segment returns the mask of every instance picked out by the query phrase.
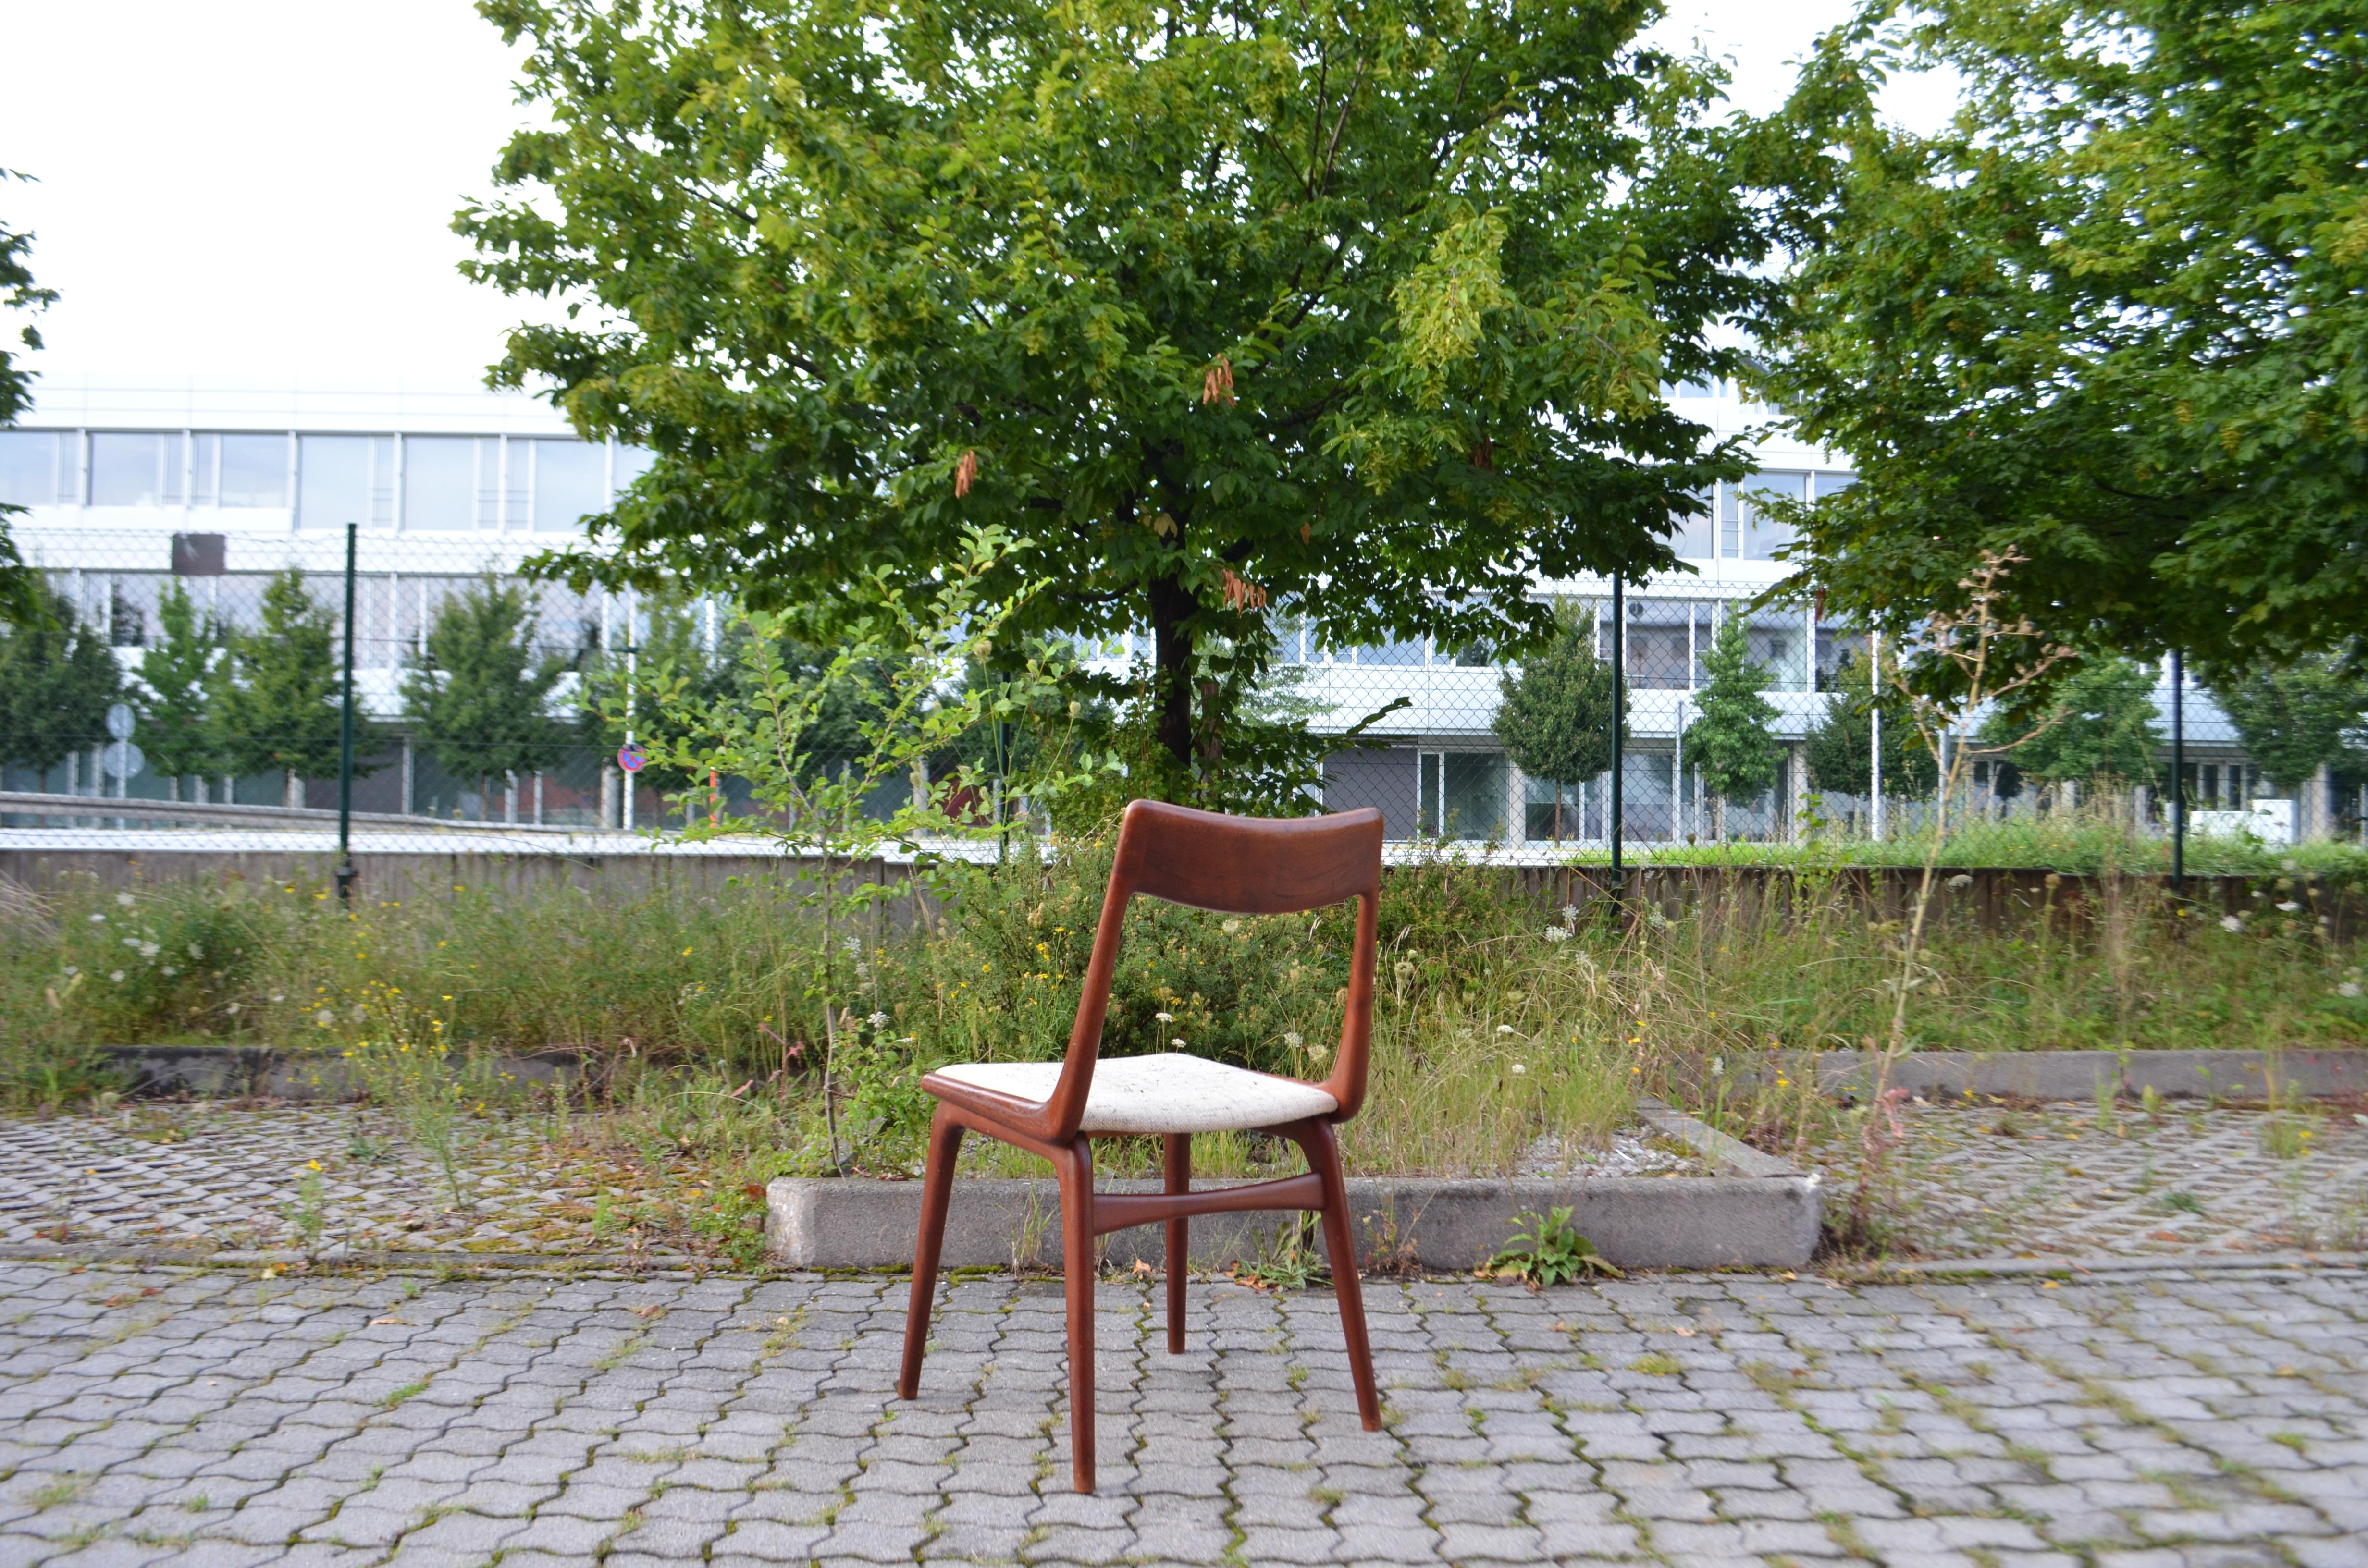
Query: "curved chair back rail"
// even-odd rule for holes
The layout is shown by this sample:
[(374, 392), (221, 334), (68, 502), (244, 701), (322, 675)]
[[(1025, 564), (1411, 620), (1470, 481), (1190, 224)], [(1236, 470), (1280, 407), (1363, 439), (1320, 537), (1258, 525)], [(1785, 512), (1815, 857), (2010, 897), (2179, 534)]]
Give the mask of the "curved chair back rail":
[[(1383, 819), (1372, 809), (1309, 819), (1243, 819), (1139, 799), (1128, 806), (1067, 1051), (1043, 1098), (1016, 1091), (1042, 1084), (1045, 1067), (1020, 1074), (985, 1067), (942, 1069), (923, 1081), (939, 1103), (933, 1119), (899, 1393), (916, 1396), (956, 1158), (964, 1131), (975, 1131), (1052, 1160), (1060, 1181), (1068, 1321), (1074, 1486), (1094, 1490), (1091, 1242), (1096, 1235), (1150, 1222), (1167, 1224), (1167, 1349), (1182, 1353), (1190, 1216), (1266, 1209), (1319, 1212), (1364, 1427), (1378, 1431), (1380, 1417), (1334, 1126), (1356, 1115), (1366, 1095)], [(1330, 1074), (1318, 1085), (1171, 1057), (1134, 1059), (1112, 1066), (1140, 1070), (1126, 1110), (1115, 1081), (1098, 1103), (1092, 1089), (1127, 906), (1136, 893), (1209, 911), (1258, 915), (1306, 913), (1354, 899), (1358, 908), (1341, 1038)], [(1223, 1111), (1143, 1108), (1163, 1062), (1188, 1068), (1195, 1088), (1233, 1086), (1246, 1120), (1224, 1125), (1288, 1137), (1301, 1147), (1310, 1168), (1303, 1176), (1191, 1192), (1190, 1138)], [(1164, 1193), (1098, 1196), (1092, 1187), (1091, 1137), (1147, 1131), (1163, 1136)]]

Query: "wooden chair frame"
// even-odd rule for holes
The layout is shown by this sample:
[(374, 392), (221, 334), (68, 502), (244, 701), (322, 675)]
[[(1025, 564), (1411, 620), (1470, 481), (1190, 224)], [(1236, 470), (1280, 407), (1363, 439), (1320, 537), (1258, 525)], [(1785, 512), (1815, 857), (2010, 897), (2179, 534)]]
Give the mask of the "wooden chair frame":
[[(1021, 1099), (933, 1074), (922, 1085), (939, 1099), (931, 1128), (898, 1392), (905, 1400), (916, 1396), (959, 1146), (972, 1130), (1044, 1157), (1053, 1164), (1060, 1187), (1070, 1381), (1074, 1488), (1094, 1491), (1094, 1238), (1113, 1231), (1165, 1223), (1167, 1350), (1183, 1352), (1190, 1219), (1192, 1215), (1252, 1210), (1315, 1211), (1320, 1215), (1363, 1428), (1380, 1430), (1380, 1413), (1335, 1127), (1356, 1114), (1365, 1096), (1370, 1046), (1383, 817), (1372, 809), (1309, 819), (1242, 819), (1138, 799), (1126, 812), (1067, 1051), (1053, 1095), (1042, 1103)], [(1137, 893), (1191, 907), (1232, 914), (1302, 914), (1354, 899), (1359, 908), (1339, 1049), (1321, 1088), (1337, 1103), (1333, 1114), (1258, 1129), (1297, 1142), (1310, 1167), (1304, 1176), (1195, 1192), (1190, 1187), (1190, 1133), (1164, 1134), (1164, 1190), (1158, 1194), (1098, 1194), (1094, 1188), (1090, 1137), (1082, 1130), (1128, 906)]]

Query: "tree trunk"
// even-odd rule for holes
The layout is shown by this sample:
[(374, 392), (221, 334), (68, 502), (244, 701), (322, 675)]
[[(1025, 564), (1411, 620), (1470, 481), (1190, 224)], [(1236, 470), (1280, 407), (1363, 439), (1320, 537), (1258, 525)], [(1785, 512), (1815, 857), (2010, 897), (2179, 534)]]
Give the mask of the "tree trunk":
[(1184, 623), (1198, 607), (1192, 597), (1177, 578), (1161, 578), (1150, 584), (1149, 597), (1154, 642), (1155, 739), (1173, 767), (1172, 779), (1164, 782), (1162, 793), (1170, 796), (1182, 792), (1191, 777), (1193, 755), (1192, 692), (1192, 642)]

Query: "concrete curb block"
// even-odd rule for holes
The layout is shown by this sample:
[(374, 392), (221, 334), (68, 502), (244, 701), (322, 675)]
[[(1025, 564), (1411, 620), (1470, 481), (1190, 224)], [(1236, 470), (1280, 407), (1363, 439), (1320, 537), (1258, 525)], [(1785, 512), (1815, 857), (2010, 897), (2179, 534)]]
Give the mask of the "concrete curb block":
[[(1470, 1270), (1503, 1248), (1519, 1214), (1569, 1207), (1573, 1227), (1620, 1268), (1803, 1267), (1815, 1253), (1821, 1223), (1820, 1183), (1655, 1101), (1640, 1107), (1648, 1121), (1739, 1174), (1706, 1177), (1484, 1178), (1362, 1177), (1347, 1183), (1361, 1267)], [(919, 1182), (784, 1177), (767, 1189), (767, 1254), (782, 1266), (802, 1268), (909, 1268), (919, 1219)], [(1058, 1189), (1053, 1180), (1001, 1179), (957, 1181), (945, 1243), (944, 1267), (1041, 1267), (1061, 1262)], [(1190, 1267), (1212, 1269), (1256, 1261), (1291, 1218), (1283, 1213), (1209, 1215), (1193, 1221)], [(1107, 1264), (1165, 1266), (1164, 1230), (1152, 1225), (1102, 1238)], [(1110, 1192), (1157, 1192), (1156, 1181), (1105, 1183)]]
[[(2163, 1097), (2260, 1100), (2272, 1091), (2319, 1099), (2368, 1094), (2368, 1050), (2338, 1049), (2276, 1051), (2226, 1050), (2180, 1051), (1980, 1052), (1911, 1052), (1895, 1065), (1892, 1082), (1912, 1094), (1930, 1096), (1975, 1094), (2044, 1100), (2093, 1100), (2102, 1085), (2124, 1097), (2138, 1098), (2148, 1086)], [(1870, 1091), (1873, 1060), (1862, 1051), (1816, 1054), (1783, 1053), (1780, 1071), (1804, 1076), (1814, 1061), (1815, 1081), (1827, 1091)], [(1758, 1082), (1769, 1069), (1736, 1073), (1744, 1082)]]

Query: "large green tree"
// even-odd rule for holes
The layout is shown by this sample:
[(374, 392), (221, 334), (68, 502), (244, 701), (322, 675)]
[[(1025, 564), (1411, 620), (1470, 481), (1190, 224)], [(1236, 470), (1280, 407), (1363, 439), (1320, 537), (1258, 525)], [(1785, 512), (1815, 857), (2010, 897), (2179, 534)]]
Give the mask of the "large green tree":
[(522, 586), (490, 575), (443, 599), (427, 634), (424, 660), (403, 681), (403, 695), (419, 744), (454, 778), (478, 779), (481, 818), (489, 816), (494, 779), (532, 775), (554, 765), (564, 752), (563, 729), (552, 708), (552, 692), (570, 667), (568, 659), (535, 651), (540, 614)]
[[(1597, 629), (1594, 616), (1565, 608), (1557, 638), (1500, 677), (1500, 702), (1493, 725), (1510, 759), (1530, 777), (1563, 787), (1580, 785), (1606, 772), (1612, 763), (1614, 718), (1619, 707), (1619, 682), (1611, 665), (1596, 654)], [(1558, 841), (1563, 832), (1562, 803), (1558, 794), (1554, 811), (1554, 836)]]
[(1880, 692), (1875, 689), (1873, 659), (1855, 653), (1843, 657), (1836, 668), (1832, 691), (1820, 714), (1805, 733), (1803, 750), (1810, 784), (1817, 790), (1858, 797), (1870, 796), (1874, 781), (1873, 763), (1879, 714), (1882, 748), (1881, 778), (1885, 795), (1897, 798), (1924, 799), (1937, 788), (1938, 764), (1920, 729), (1912, 699), (1887, 679)]
[[(26, 317), (16, 335), (23, 351), (40, 350), (43, 346), (38, 328), (29, 318), (57, 300), (56, 290), (38, 286), (28, 262), (33, 234), (15, 231), (0, 220), (0, 309)], [(36, 575), (25, 566), (7, 527), (8, 517), (21, 508), (0, 503), (0, 622), (38, 617), (47, 611), (46, 595)], [(30, 403), (33, 373), (17, 360), (17, 350), (0, 338), (0, 428), (12, 424)], [(0, 183), (28, 177), (0, 167)]]
[(223, 638), (214, 617), (200, 612), (182, 582), (176, 578), (167, 580), (158, 600), (159, 638), (143, 651), (138, 665), (138, 739), (151, 771), (167, 780), (172, 798), (177, 799), (180, 780), (185, 777), (196, 778), (202, 794), (204, 780), (223, 771), (219, 738), (211, 715), (209, 687), (222, 653)]
[[(2201, 669), (2340, 644), (2368, 622), (2368, 31), (2359, 0), (1932, 0), (1895, 19), (1882, 4), (1827, 40), (1812, 81), (1821, 114), (1861, 92), (1839, 138), (1849, 155), (1839, 197), (1803, 232), (1768, 384), (1807, 437), (1851, 455), (1859, 483), (1810, 512), (1796, 556), (1834, 605), (1905, 633), (1936, 605), (1963, 606), (1986, 552), (2019, 552), (2001, 610), (2032, 638), (2139, 653), (2182, 646)], [(1931, 69), (1964, 87), (1955, 119), (1929, 137), (1880, 122), (1870, 105), (1884, 69)]]
[(1744, 614), (1728, 613), (1702, 663), (1707, 681), (1693, 699), (1697, 716), (1683, 730), (1681, 744), (1686, 763), (1700, 772), (1714, 801), (1715, 836), (1722, 842), (1726, 838), (1726, 809), (1730, 800), (1752, 800), (1777, 779), (1783, 752), (1770, 728), (1779, 713), (1762, 694), (1772, 679), (1769, 672), (1750, 659)]
[(2306, 656), (2283, 667), (2257, 667), (2223, 685), (2214, 694), (2248, 753), (2281, 788), (2298, 790), (2324, 766), (2344, 766), (2357, 770), (2368, 757), (2368, 736), (2362, 736), (2363, 717), (2368, 717), (2368, 683), (2340, 656)]
[(283, 804), (302, 807), (304, 779), (335, 776), (340, 758), (340, 664), (336, 648), (335, 614), (311, 598), (301, 569), (290, 568), (274, 575), (262, 597), (258, 626), (232, 631), (227, 640), (227, 656), (211, 707), (219, 754), (226, 767), (238, 775), (280, 773), (285, 780)]
[(2005, 751), (2006, 757), (2027, 775), (2051, 782), (2104, 780), (2124, 784), (2156, 783), (2164, 743), (2153, 694), (2157, 679), (2155, 669), (2124, 657), (2108, 656), (2080, 661), (2065, 678), (2019, 709), (1994, 714), (1984, 727), (1984, 743), (2001, 745), (2018, 735), (2030, 736)]
[(1151, 631), (1144, 708), (1169, 793), (1210, 790), (1230, 703), (1256, 687), (1211, 661), (1258, 669), (1274, 656), (1265, 607), (1289, 601), (1337, 645), (1423, 634), (1518, 650), (1554, 634), (1534, 578), (1668, 566), (1666, 534), (1713, 481), (1742, 472), (1741, 449), (1664, 404), (1656, 382), (1740, 368), (1725, 324), (1759, 319), (1775, 298), (1762, 258), (1794, 142), (1783, 128), (1709, 119), (1716, 73), (1638, 42), (1655, 0), (1383, 0), (1377, 4), (847, 5), (844, 0), (694, 0), (609, 6), (564, 0), (485, 0), (484, 11), (528, 50), (522, 90), (552, 121), (513, 139), (496, 171), (505, 197), (460, 216), (484, 282), (581, 306), (567, 324), (515, 330), (498, 381), (552, 383), (578, 429), (646, 445), (660, 461), (598, 527), (619, 554), (576, 558), (580, 576), (672, 571), (767, 604), (828, 603), (859, 565), (923, 577), (955, 558), (965, 523), (1007, 522), (1040, 546), (997, 570), (1054, 578), (996, 642), (999, 665), (1032, 633)]
[(121, 671), (103, 633), (85, 623), (66, 597), (46, 590), (33, 612), (0, 628), (0, 758), (45, 774), (68, 757), (105, 740), (105, 715), (122, 689)]

